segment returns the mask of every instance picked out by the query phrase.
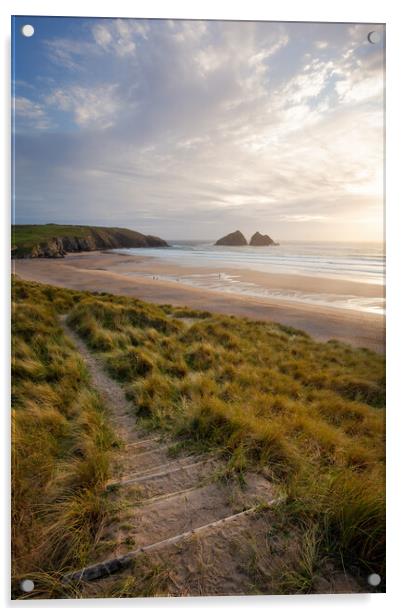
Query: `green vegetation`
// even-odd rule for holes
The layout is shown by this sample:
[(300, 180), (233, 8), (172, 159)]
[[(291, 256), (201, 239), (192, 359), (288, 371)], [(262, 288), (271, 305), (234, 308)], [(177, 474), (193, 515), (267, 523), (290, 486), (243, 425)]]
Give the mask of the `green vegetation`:
[(29, 224), (25, 225), (12, 225), (12, 245), (22, 249), (26, 249), (27, 251), (37, 244), (43, 243), (57, 236), (74, 236), (80, 238), (85, 238), (92, 227), (76, 225), (58, 225), (54, 224), (32, 225)]
[[(282, 587), (297, 592), (308, 592), (317, 565), (329, 557), (342, 567), (364, 575), (373, 571), (385, 576), (384, 431), (385, 377), (383, 357), (365, 349), (355, 349), (335, 341), (320, 344), (301, 331), (280, 325), (165, 306), (154, 306), (134, 299), (103, 294), (80, 293), (26, 282), (15, 281), (16, 306), (22, 311), (15, 314), (15, 412), (22, 419), (17, 434), (25, 434), (24, 450), (16, 438), (15, 471), (23, 483), (30, 473), (18, 465), (33, 463), (26, 455), (33, 443), (46, 441), (39, 454), (51, 460), (50, 466), (43, 461), (43, 485), (47, 485), (56, 459), (72, 455), (77, 446), (74, 440), (84, 438), (77, 429), (80, 419), (72, 410), (80, 394), (93, 401), (81, 363), (65, 341), (57, 325), (56, 312), (69, 313), (68, 322), (100, 358), (112, 376), (121, 381), (143, 426), (176, 435), (189, 450), (215, 451), (225, 458), (232, 474), (262, 468), (288, 497), (279, 512), (288, 528), (298, 529), (303, 539), (296, 565), (286, 572)], [(18, 488), (14, 513), (25, 516), (25, 503)], [(35, 395), (41, 402), (31, 419)], [(47, 333), (42, 348), (39, 342), (43, 326)], [(57, 514), (60, 530), (66, 518)], [(92, 434), (84, 440), (96, 440)]]
[[(50, 257), (61, 256), (66, 252), (74, 252), (84, 250), (90, 250), (127, 247), (167, 246), (166, 242), (153, 236), (145, 235), (129, 229), (113, 227), (103, 227), (75, 225), (44, 224), (46, 225), (12, 225), (12, 253), (13, 257), (42, 256)], [(55, 238), (61, 238), (62, 242), (57, 245), (54, 243)]]

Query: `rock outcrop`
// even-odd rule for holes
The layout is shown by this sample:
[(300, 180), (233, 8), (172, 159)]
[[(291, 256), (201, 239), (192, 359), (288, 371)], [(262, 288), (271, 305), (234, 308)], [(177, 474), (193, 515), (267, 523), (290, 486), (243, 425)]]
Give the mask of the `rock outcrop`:
[[(63, 258), (67, 253), (118, 248), (132, 248), (165, 247), (169, 246), (166, 241), (156, 236), (146, 235), (128, 229), (100, 227), (84, 227), (71, 225), (71, 234), (65, 235), (57, 235), (58, 225), (45, 225), (44, 241), (18, 242), (18, 224), (13, 229), (16, 240), (13, 246), (12, 257), (51, 258)], [(40, 231), (32, 224), (36, 238)], [(54, 233), (54, 237), (49, 237), (49, 229)], [(62, 227), (64, 233), (67, 227)], [(25, 234), (27, 225), (24, 225)]]
[[(248, 245), (247, 241), (244, 235), (238, 230), (219, 239), (214, 245), (233, 246), (243, 246)], [(256, 232), (252, 237), (250, 241), (250, 246), (278, 246), (279, 244), (274, 241), (270, 236), (266, 235)]]
[(238, 230), (225, 236), (216, 241), (215, 245), (230, 246), (242, 246), (247, 245), (247, 241), (243, 234)]
[(280, 245), (276, 243), (271, 237), (267, 235), (263, 235), (258, 232), (255, 232), (250, 241), (250, 246), (277, 246)]

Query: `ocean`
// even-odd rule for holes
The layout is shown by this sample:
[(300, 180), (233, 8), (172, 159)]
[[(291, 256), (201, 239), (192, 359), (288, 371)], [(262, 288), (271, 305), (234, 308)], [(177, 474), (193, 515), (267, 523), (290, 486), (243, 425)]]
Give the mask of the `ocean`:
[[(282, 289), (267, 288), (251, 282), (244, 281), (240, 275), (233, 274), (233, 270), (239, 269), (270, 273), (299, 275), (342, 280), (373, 285), (385, 286), (385, 262), (384, 245), (379, 243), (305, 242), (283, 242), (280, 246), (262, 247), (236, 247), (214, 246), (213, 241), (170, 241), (169, 248), (115, 250), (120, 253), (154, 257), (168, 263), (196, 268), (194, 273), (179, 276), (181, 284), (255, 297), (262, 297), (345, 308), (380, 314), (385, 313), (385, 301), (383, 292), (377, 297), (364, 297), (352, 294), (347, 295), (331, 293), (305, 293), (291, 289)], [(177, 275), (159, 275), (159, 279), (178, 280)], [(198, 267), (217, 270), (213, 273), (196, 272)]]

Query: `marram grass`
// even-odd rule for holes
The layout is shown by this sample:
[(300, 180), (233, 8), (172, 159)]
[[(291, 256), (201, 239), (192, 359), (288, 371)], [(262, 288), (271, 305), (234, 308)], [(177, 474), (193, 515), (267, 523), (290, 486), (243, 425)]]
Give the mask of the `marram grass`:
[[(107, 508), (98, 491), (108, 474), (108, 453), (113, 439), (96, 393), (91, 391), (84, 365), (59, 328), (57, 313), (68, 313), (68, 322), (98, 356), (112, 377), (122, 382), (133, 411), (145, 427), (173, 434), (189, 449), (216, 452), (226, 458), (229, 471), (240, 474), (249, 468), (262, 469), (289, 495), (280, 512), (287, 526), (300, 529), (301, 540), (297, 563), (285, 569), (277, 584), (278, 592), (309, 592), (316, 569), (329, 556), (345, 568), (363, 575), (373, 571), (384, 575), (385, 551), (384, 421), (385, 387), (385, 368), (383, 356), (334, 341), (319, 344), (302, 331), (280, 325), (167, 306), (156, 306), (130, 298), (101, 294), (82, 293), (16, 280), (13, 286), (15, 305), (13, 319), (14, 421), (13, 452), (14, 500), (14, 566), (17, 573), (39, 565), (43, 571), (85, 561)], [(40, 539), (40, 529), (50, 525), (52, 532)], [(61, 555), (61, 538), (65, 538), (68, 549)]]
[(68, 568), (82, 566), (87, 563), (108, 512), (108, 506), (103, 494), (104, 483), (109, 476), (110, 449), (116, 440), (107, 422), (102, 404), (97, 393), (91, 389), (84, 364), (59, 326), (57, 307), (63, 311), (71, 309), (75, 298), (71, 294), (58, 292), (57, 296), (49, 289), (18, 282), (13, 285), (12, 378), (12, 575), (14, 582), (14, 590), (18, 595), (18, 580), (28, 577), (52, 580), (56, 589), (58, 573)]

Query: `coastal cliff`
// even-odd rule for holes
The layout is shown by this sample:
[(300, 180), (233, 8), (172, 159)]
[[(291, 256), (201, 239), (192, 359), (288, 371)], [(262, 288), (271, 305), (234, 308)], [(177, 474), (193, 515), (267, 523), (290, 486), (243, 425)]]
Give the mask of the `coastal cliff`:
[(131, 248), (168, 247), (167, 242), (159, 237), (142, 234), (136, 231), (123, 228), (95, 227), (86, 226), (50, 224), (46, 225), (13, 225), (12, 230), (12, 257), (49, 258), (63, 258), (67, 253), (117, 248)]

